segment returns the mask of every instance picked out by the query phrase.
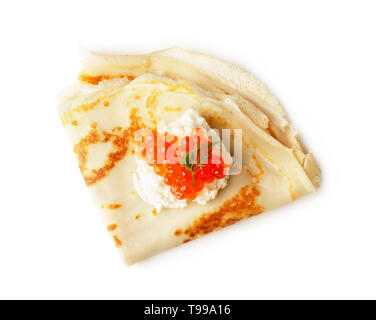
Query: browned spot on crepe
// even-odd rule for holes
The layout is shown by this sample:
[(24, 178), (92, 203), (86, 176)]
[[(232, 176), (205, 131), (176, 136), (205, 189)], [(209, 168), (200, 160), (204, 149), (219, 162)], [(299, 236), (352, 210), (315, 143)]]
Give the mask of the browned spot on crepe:
[[(128, 128), (119, 130), (117, 132), (109, 133), (104, 131), (100, 134), (98, 131), (96, 122), (91, 124), (92, 130), (74, 146), (74, 151), (77, 155), (80, 169), (86, 183), (90, 187), (108, 175), (118, 162), (124, 158), (127, 153), (130, 142), (133, 140), (135, 132), (141, 128), (141, 119), (136, 114), (137, 110), (133, 108), (130, 112), (130, 117), (131, 123)], [(88, 159), (87, 160), (89, 146), (98, 143), (105, 143), (110, 142), (113, 146), (115, 150), (108, 153), (103, 166), (98, 169), (88, 169), (86, 166)]]
[(122, 246), (122, 242), (116, 235), (113, 237), (116, 247), (118, 248)]
[(146, 100), (145, 106), (148, 112), (149, 117), (151, 122), (156, 126), (156, 120), (154, 114), (154, 112), (157, 107), (157, 101), (159, 97), (163, 92), (161, 91), (156, 90), (152, 90)]
[(77, 126), (78, 125), (78, 121), (76, 120), (72, 120), (71, 123), (73, 126)]
[[(74, 113), (87, 112), (96, 108), (103, 99), (106, 99), (111, 98), (111, 97), (116, 95), (119, 91), (119, 89), (118, 89), (105, 97), (100, 97), (90, 103), (82, 104), (73, 108), (72, 109), (67, 111), (60, 115), (61, 120), (64, 126), (70, 122), (73, 125), (77, 125), (72, 122), (76, 120), (71, 121), (72, 117), (73, 117)], [(106, 100), (103, 102), (103, 106), (106, 107), (109, 105), (109, 102)]]
[(136, 215), (135, 218), (135, 220), (138, 220), (140, 217), (140, 215)]
[(258, 172), (256, 173), (254, 173), (248, 168), (245, 169), (248, 174), (253, 178), (256, 184), (260, 183), (260, 178), (264, 173), (264, 171), (260, 163), (258, 162), (255, 153), (254, 155), (253, 153), (252, 158), (254, 161), (256, 168), (257, 166)]
[(111, 210), (115, 210), (121, 208), (122, 206), (122, 204), (115, 203), (113, 204), (109, 204), (108, 203), (107, 208)]
[(101, 100), (101, 98), (99, 98), (92, 102), (87, 104), (83, 104), (72, 109), (72, 112), (86, 112), (90, 110), (93, 110), (98, 104)]
[(110, 224), (112, 225), (108, 225), (107, 228), (108, 231), (115, 231), (117, 229), (118, 225), (116, 224)]
[(257, 203), (257, 199), (260, 193), (255, 185), (246, 185), (241, 188), (235, 196), (225, 202), (214, 212), (204, 214), (195, 221), (189, 228), (184, 231), (184, 234), (188, 235), (188, 239), (192, 239), (225, 227), (230, 225), (242, 219), (262, 213), (264, 209)]
[(126, 78), (131, 81), (131, 79), (132, 81), (135, 77), (131, 75), (122, 74), (112, 75), (102, 75), (92, 76), (85, 74), (80, 74), (78, 78), (79, 81), (86, 82), (94, 85), (98, 85), (98, 83), (103, 81), (105, 80), (109, 80), (119, 78)]
[(267, 131), (271, 136), (277, 140), (279, 140), (277, 137), (277, 136), (273, 129), (269, 126), (267, 129)]
[(183, 109), (182, 108), (178, 106), (176, 107), (171, 107), (167, 106), (163, 108), (165, 109), (163, 110), (168, 111), (175, 112), (179, 112)]
[(179, 229), (175, 231), (174, 234), (174, 235), (178, 237), (179, 236), (182, 234), (182, 230)]
[(223, 128), (230, 129), (232, 128), (230, 124), (225, 118), (220, 115), (218, 115), (206, 114), (205, 112), (204, 116), (210, 127), (215, 128)]

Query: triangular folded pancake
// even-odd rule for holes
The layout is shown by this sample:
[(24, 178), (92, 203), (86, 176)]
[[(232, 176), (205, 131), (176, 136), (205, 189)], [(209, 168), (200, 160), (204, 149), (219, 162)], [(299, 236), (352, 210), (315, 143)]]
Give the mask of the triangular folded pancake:
[[(320, 172), (311, 154), (306, 154), (298, 141), (296, 131), (291, 128), (282, 107), (275, 96), (254, 76), (231, 64), (202, 54), (189, 52), (178, 47), (145, 55), (115, 55), (89, 54), (84, 60), (78, 83), (62, 91), (59, 100), (59, 110), (61, 118), (78, 159), (79, 165), (84, 178), (102, 215), (107, 228), (126, 263), (131, 264), (163, 251), (234, 223), (240, 220), (283, 205), (315, 189), (320, 181)], [(142, 128), (155, 129), (160, 121), (171, 122), (189, 109), (194, 109), (202, 115), (212, 128), (243, 129), (242, 168), (240, 174), (229, 177), (227, 186), (212, 200), (203, 205), (191, 201), (186, 208), (165, 208), (158, 214), (154, 207), (140, 198), (132, 182), (132, 177), (137, 165), (137, 143), (134, 138), (135, 132)]]

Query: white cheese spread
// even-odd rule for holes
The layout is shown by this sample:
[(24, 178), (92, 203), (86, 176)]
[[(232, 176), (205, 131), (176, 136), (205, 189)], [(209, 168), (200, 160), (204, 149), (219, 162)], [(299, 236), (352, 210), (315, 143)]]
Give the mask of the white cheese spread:
[[(154, 206), (157, 212), (161, 211), (163, 207), (168, 208), (183, 208), (187, 206), (187, 199), (178, 200), (170, 191), (170, 187), (163, 182), (163, 178), (155, 173), (152, 167), (145, 161), (139, 159), (137, 168), (133, 176), (133, 182), (136, 190), (140, 197), (146, 202)], [(188, 109), (178, 118), (174, 121), (167, 124), (163, 122), (158, 124), (158, 132), (167, 132), (176, 136), (180, 139), (191, 134), (193, 129), (200, 128), (210, 132), (210, 136), (216, 138), (216, 142), (220, 140), (219, 136), (212, 130), (204, 118), (196, 111), (192, 109)], [(227, 184), (228, 176), (222, 179), (216, 179), (210, 183), (206, 183), (204, 187), (198, 194), (194, 201), (200, 204), (204, 204), (215, 198), (219, 190), (224, 188)], [(222, 144), (222, 152), (225, 151)]]

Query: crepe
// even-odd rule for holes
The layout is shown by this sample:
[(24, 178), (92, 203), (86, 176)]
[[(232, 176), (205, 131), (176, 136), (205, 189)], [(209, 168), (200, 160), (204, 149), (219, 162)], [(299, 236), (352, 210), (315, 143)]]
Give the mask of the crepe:
[[(109, 55), (90, 53), (84, 59), (77, 83), (61, 92), (58, 105), (60, 116), (77, 157), (81, 172), (106, 225), (107, 229), (126, 264), (132, 264), (160, 252), (187, 242), (232, 224), (244, 218), (250, 217), (283, 205), (316, 189), (319, 185), (320, 171), (312, 155), (305, 152), (298, 141), (296, 129), (291, 128), (279, 100), (254, 76), (234, 65), (203, 54), (191, 52), (176, 47), (144, 55)], [(137, 142), (134, 136), (139, 129), (146, 128), (155, 129), (160, 121), (171, 122), (188, 109), (195, 109), (205, 118), (212, 128), (242, 129), (242, 169), (239, 174), (230, 176), (227, 186), (212, 200), (203, 205), (191, 202), (184, 208), (165, 208), (158, 214), (154, 208), (139, 197), (132, 182), (132, 177), (137, 165)]]

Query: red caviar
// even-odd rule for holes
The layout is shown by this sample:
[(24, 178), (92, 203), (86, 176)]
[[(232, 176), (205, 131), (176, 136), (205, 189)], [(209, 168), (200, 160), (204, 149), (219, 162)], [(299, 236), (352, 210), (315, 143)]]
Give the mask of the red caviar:
[(154, 131), (152, 135), (149, 135), (140, 147), (140, 155), (152, 166), (155, 173), (163, 178), (164, 183), (169, 186), (172, 194), (178, 199), (194, 200), (200, 191), (204, 188), (206, 183), (210, 183), (217, 179), (221, 179), (226, 177), (227, 169), (222, 157), (213, 153), (213, 148), (215, 143), (206, 138), (205, 132), (200, 129), (193, 129), (191, 136), (185, 136), (179, 143), (178, 137), (167, 133), (160, 134)]

